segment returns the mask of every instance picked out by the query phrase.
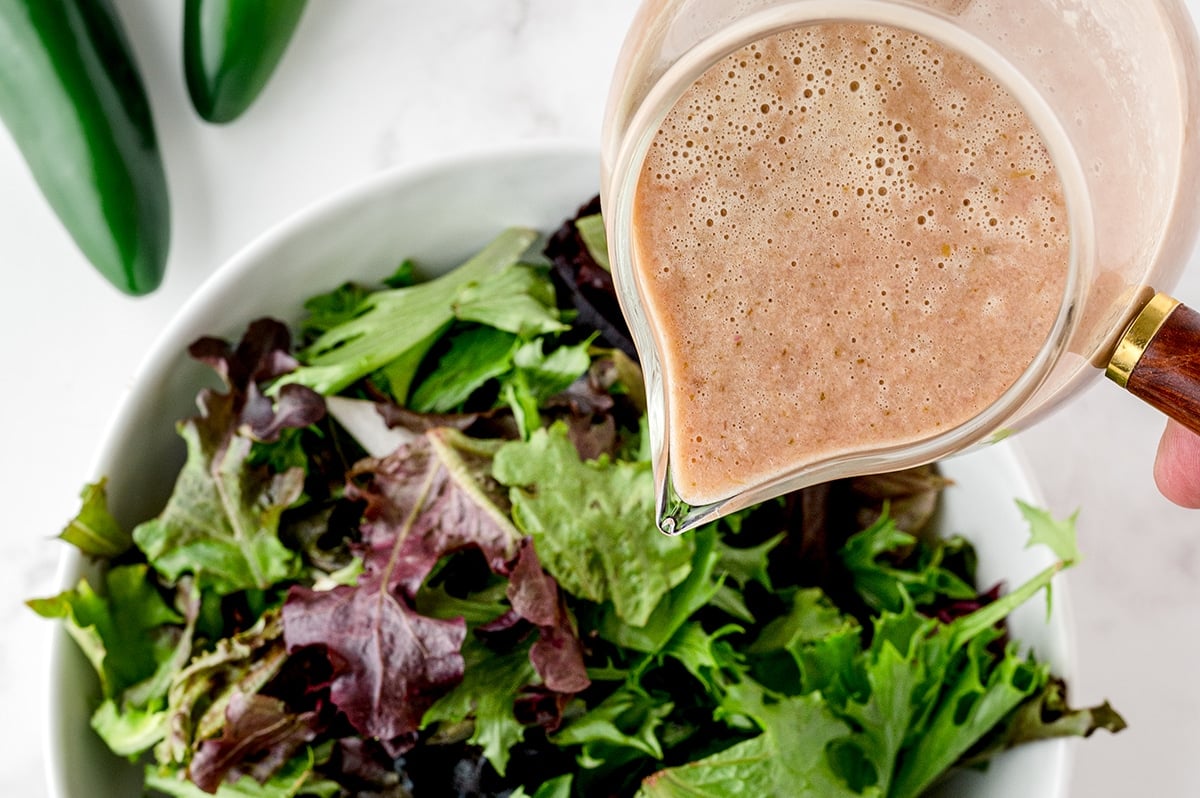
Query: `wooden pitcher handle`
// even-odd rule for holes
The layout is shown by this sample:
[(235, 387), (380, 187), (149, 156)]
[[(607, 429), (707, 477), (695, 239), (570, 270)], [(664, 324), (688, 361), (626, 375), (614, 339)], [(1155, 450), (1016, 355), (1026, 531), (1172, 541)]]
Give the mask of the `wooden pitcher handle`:
[(1128, 327), (1108, 365), (1107, 373), (1110, 378), (1136, 396), (1200, 435), (1200, 313), (1161, 293), (1154, 297)]

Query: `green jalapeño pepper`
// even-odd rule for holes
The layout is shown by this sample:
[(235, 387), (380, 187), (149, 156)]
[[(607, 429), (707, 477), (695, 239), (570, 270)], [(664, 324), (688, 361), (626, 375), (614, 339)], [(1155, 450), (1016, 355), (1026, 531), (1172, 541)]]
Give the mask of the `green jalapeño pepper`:
[(265, 86), (286, 49), (306, 5), (306, 0), (186, 0), (184, 12), (184, 67), (189, 94), (196, 111), (207, 121), (217, 123), (229, 122), (241, 115), (253, 102)]
[(0, 0), (0, 118), (8, 129), (47, 200), (86, 257), (110, 283), (130, 295), (152, 292), (161, 283), (169, 246), (169, 205), (166, 179), (147, 98), (119, 20), (109, 0)]

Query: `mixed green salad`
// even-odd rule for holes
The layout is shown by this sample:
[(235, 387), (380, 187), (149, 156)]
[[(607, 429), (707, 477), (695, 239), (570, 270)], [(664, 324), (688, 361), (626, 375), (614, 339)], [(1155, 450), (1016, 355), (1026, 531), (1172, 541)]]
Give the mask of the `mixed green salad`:
[(656, 532), (641, 371), (615, 301), (594, 201), (547, 239), (530, 230), (508, 229), (458, 269), (424, 282), (410, 262), (376, 286), (345, 284), (312, 299), (297, 330), (267, 318), (250, 323), (239, 343), (201, 338), (189, 350), (220, 378), (198, 396), (199, 413), (177, 425), (188, 452), (173, 493), (159, 515), (127, 531), (107, 511), (105, 482), (91, 485), (62, 537), (105, 565), (100, 578), (29, 605), (43, 616), (60, 619), (95, 668), (102, 696), (90, 723), (109, 748), (144, 768), (147, 792), (176, 796), (508, 796), (512, 798), (731, 796), (916, 798), (956, 768), (983, 766), (993, 754), (1022, 743), (1125, 726), (1111, 707), (1070, 708), (1064, 683), (1008, 636), (1004, 618), (1078, 559), (1073, 524), (1022, 504), (1033, 542), (1052, 547), (1058, 562), (1022, 586), (976, 586), (971, 543), (930, 534), (930, 521), (945, 483), (934, 467), (821, 485), (760, 505), (675, 539)]

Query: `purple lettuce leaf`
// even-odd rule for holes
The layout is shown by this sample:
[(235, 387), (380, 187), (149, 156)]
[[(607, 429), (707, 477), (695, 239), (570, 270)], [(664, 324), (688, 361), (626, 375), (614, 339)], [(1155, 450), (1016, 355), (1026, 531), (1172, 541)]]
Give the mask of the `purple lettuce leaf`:
[(250, 776), (263, 784), (302, 748), (316, 737), (320, 725), (315, 712), (294, 713), (281, 700), (268, 696), (235, 692), (226, 709), (226, 721), (220, 737), (202, 742), (191, 761), (189, 776), (200, 789), (215, 794), (224, 781), (235, 782), (243, 776)]
[(187, 444), (188, 457), (164, 512), (133, 530), (134, 540), (157, 571), (171, 583), (185, 573), (194, 573), (200, 586), (225, 594), (248, 588), (266, 589), (299, 575), (299, 558), (278, 539), (280, 516), (302, 494), (304, 477), (301, 467), (275, 474), (265, 466), (249, 463), (253, 442), (275, 440), (282, 429), (309, 426), (325, 414), (323, 398), (307, 389), (287, 387), (275, 401), (263, 394), (263, 385), (296, 366), (287, 349), (290, 343), (286, 327), (266, 318), (252, 323), (236, 349), (216, 338), (202, 338), (190, 347), (191, 355), (214, 368), (229, 389), (224, 393), (205, 388), (198, 397), (200, 414), (179, 424), (179, 432)]
[(636, 359), (637, 355), (627, 324), (620, 310), (611, 274), (592, 256), (576, 224), (579, 219), (600, 213), (600, 202), (597, 196), (580, 208), (575, 217), (565, 222), (548, 240), (544, 253), (553, 263), (552, 275), (560, 296), (565, 297), (578, 312), (577, 324), (599, 331), (603, 342), (626, 353), (630, 357)]
[(530, 649), (530, 659), (547, 689), (564, 694), (579, 693), (591, 684), (586, 671), (582, 644), (578, 637), (563, 594), (554, 578), (543, 570), (531, 540), (527, 538), (523, 541), (517, 561), (513, 568), (507, 593), (514, 612), (523, 617), (538, 627), (539, 636)]
[(357, 464), (348, 475), (347, 498), (364, 502), (361, 551), (365, 569), (357, 584), (322, 592), (294, 586), (282, 610), (289, 652), (308, 646), (324, 647), (334, 671), (329, 697), (360, 733), (380, 740), (394, 755), (411, 743), (426, 709), (463, 678), (464, 662), (460, 651), (467, 627), (462, 618), (447, 620), (422, 616), (411, 604), (424, 580), (442, 556), (470, 548), (480, 549), (492, 570), (506, 574), (518, 550), (520, 538), (503, 509), (504, 498), (487, 476), (493, 448), (449, 429), (433, 429), (403, 445), (386, 458), (370, 458)]
[(362, 529), (365, 570), (377, 574), (386, 567), (388, 589), (398, 589), (411, 599), (439, 559), (445, 555), (471, 547), (481, 550), (493, 572), (506, 573), (517, 551), (521, 536), (509, 520), (505, 494), (488, 475), (495, 444), (476, 441), (452, 429), (433, 429), (386, 457), (361, 461), (349, 472), (348, 498), (366, 501)]
[(198, 653), (172, 680), (167, 696), (168, 723), (166, 736), (156, 748), (155, 755), (160, 763), (188, 763), (202, 742), (221, 734), (227, 719), (227, 708), (236, 695), (255, 695), (276, 678), (288, 660), (282, 638), (282, 625), (277, 610), (266, 614), (251, 628), (216, 642), (210, 650)]
[(290, 654), (309, 646), (323, 646), (335, 672), (330, 686), (330, 701), (344, 713), (352, 726), (362, 734), (379, 740), (392, 755), (397, 755), (412, 745), (426, 709), (462, 679), (464, 664), (460, 650), (467, 630), (464, 621), (446, 621), (421, 616), (390, 588), (389, 567), (364, 574), (356, 586), (340, 586), (324, 592), (293, 586), (283, 607), (284, 635)]

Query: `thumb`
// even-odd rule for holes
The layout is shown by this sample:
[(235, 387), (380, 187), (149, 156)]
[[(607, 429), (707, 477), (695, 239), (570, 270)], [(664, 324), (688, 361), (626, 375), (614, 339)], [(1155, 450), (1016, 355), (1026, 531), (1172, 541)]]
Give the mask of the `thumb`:
[(1169, 420), (1158, 448), (1154, 471), (1155, 480), (1160, 491), (1170, 501), (1187, 508), (1200, 509), (1200, 437), (1174, 421)]

